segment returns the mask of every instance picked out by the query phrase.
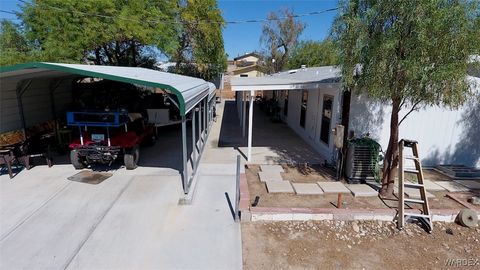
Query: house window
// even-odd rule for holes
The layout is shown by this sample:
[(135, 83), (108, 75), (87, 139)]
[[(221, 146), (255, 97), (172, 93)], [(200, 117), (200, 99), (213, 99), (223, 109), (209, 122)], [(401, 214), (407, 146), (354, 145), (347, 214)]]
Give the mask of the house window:
[(288, 95), (289, 95), (288, 91), (285, 91), (284, 103), (283, 112), (284, 116), (287, 116), (288, 114)]
[(248, 77), (248, 74), (240, 74), (240, 77)]
[(300, 126), (304, 128), (305, 128), (306, 114), (307, 110), (308, 96), (308, 91), (302, 91), (302, 102), (301, 107), (300, 122)]
[(330, 132), (331, 126), (332, 113), (333, 105), (333, 101), (334, 97), (329, 95), (324, 95), (323, 101), (322, 114), (321, 126), (320, 139), (323, 142), (327, 144), (329, 143)]

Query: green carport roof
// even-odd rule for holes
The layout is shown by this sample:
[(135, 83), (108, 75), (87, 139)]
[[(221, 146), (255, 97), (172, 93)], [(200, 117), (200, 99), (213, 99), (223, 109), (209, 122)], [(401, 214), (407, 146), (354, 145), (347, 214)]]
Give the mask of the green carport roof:
[(88, 77), (93, 77), (134, 84), (160, 88), (168, 91), (177, 96), (179, 104), (181, 115), (184, 115), (192, 109), (196, 104), (215, 90), (215, 86), (211, 83), (207, 82), (202, 79), (143, 68), (135, 67), (102, 66), (96, 65), (70, 64), (39, 62), (29, 63), (0, 67), (0, 79), (15, 77), (19, 82), (26, 79), (43, 78), (47, 77), (52, 79), (70, 76), (73, 74)]

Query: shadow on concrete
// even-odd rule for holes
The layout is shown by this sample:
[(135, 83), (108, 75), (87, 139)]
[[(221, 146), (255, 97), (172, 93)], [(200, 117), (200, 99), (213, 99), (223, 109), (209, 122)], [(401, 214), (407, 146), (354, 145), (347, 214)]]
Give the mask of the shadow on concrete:
[[(289, 127), (284, 123), (273, 123), (268, 116), (255, 105), (254, 108), (253, 131), (253, 137), (252, 144), (254, 156), (261, 157), (262, 161), (270, 163), (321, 163), (323, 160), (319, 154)], [(247, 134), (244, 139), (242, 136), (242, 129), (236, 109), (235, 101), (226, 101), (224, 111), (220, 133), (218, 147), (232, 147), (237, 148), (242, 155), (246, 158)]]
[[(182, 140), (181, 125), (174, 125), (163, 127), (158, 129), (158, 138), (153, 146), (142, 145), (140, 148), (140, 156), (138, 166), (141, 167), (148, 167), (169, 168), (182, 172)], [(123, 158), (119, 156), (111, 165), (105, 164), (92, 164), (87, 168), (98, 172), (116, 171), (123, 166)], [(188, 145), (187, 155), (189, 158), (189, 171), (192, 167), (192, 158), (193, 154), (191, 125), (188, 121), (187, 128), (187, 147)], [(53, 159), (53, 169), (56, 165), (71, 164), (69, 154), (61, 154), (55, 153)], [(33, 166), (42, 166), (46, 165), (45, 159), (39, 158), (35, 158)], [(196, 140), (198, 144), (198, 131), (196, 128)]]

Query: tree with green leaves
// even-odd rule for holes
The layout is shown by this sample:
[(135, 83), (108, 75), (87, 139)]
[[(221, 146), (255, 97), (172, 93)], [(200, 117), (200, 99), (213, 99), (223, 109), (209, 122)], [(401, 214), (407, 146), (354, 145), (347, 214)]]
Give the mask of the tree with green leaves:
[(225, 23), (217, 4), (217, 0), (179, 0), (178, 6), (180, 21), (177, 31), (177, 37), (178, 45), (172, 58), (176, 62), (175, 71), (182, 74), (196, 76), (209, 80), (222, 73), (226, 70), (226, 57), (222, 32)]
[(38, 51), (34, 49), (32, 45), (28, 41), (23, 33), (20, 29), (20, 26), (10, 21), (2, 20), (0, 23), (0, 65), (11, 65), (19, 63), (26, 62), (30, 61), (30, 59), (34, 59)]
[(379, 1), (363, 0), (351, 0), (341, 4), (343, 10), (336, 19), (333, 29), (333, 35), (339, 47), (343, 84), (346, 89), (353, 89), (358, 93), (366, 93), (371, 99), (380, 101), (391, 106), (390, 125), (390, 136), (383, 163), (381, 196), (392, 196), (398, 161), (399, 126), (409, 114), (423, 106), (442, 105), (451, 108), (461, 106), (469, 96), (471, 90), (466, 80), (469, 55), (480, 53), (480, 35), (479, 28), (475, 26), (480, 14), (478, 1), (422, 0)]
[(265, 48), (264, 58), (265, 62), (264, 73), (274, 73), (283, 70), (287, 65), (291, 52), (297, 45), (299, 38), (305, 27), (305, 24), (297, 20), (292, 11), (287, 9), (283, 9), (277, 13), (273, 12), (268, 15), (267, 22), (262, 25), (262, 34), (260, 38), (260, 42)]
[(23, 21), (27, 39), (38, 45), (41, 49), (44, 60), (50, 61), (77, 62), (90, 60), (96, 64), (107, 65), (138, 66), (151, 66), (154, 56), (150, 52), (152, 48), (164, 53), (168, 53), (174, 50), (176, 43), (174, 32), (176, 8), (176, 1), (172, 0), (164, 1), (149, 1), (145, 0), (133, 1), (109, 0), (96, 1), (62, 0), (45, 0), (41, 1), (23, 2), (22, 11), (19, 15)]
[(296, 47), (293, 50), (288, 60), (287, 67), (289, 69), (293, 69), (298, 68), (302, 65), (305, 65), (309, 67), (316, 66), (324, 66), (337, 65), (339, 60), (338, 59), (338, 54), (336, 46), (332, 40), (328, 39), (322, 41), (300, 41)]

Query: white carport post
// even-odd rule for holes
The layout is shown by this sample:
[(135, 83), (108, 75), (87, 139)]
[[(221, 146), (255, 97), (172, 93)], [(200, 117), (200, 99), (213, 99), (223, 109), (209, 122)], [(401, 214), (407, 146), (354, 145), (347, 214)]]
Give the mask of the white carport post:
[(240, 92), (242, 93), (242, 135), (243, 139), (245, 137), (246, 121), (246, 101), (247, 93), (244, 91)]
[(248, 144), (247, 161), (250, 162), (251, 160), (252, 144), (252, 140), (253, 120), (253, 103), (254, 91), (252, 90), (250, 91), (249, 106), (249, 113), (248, 132)]

